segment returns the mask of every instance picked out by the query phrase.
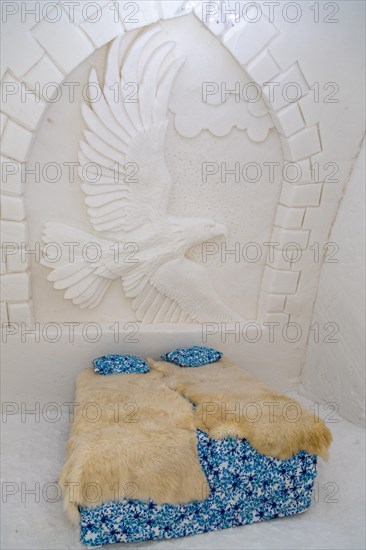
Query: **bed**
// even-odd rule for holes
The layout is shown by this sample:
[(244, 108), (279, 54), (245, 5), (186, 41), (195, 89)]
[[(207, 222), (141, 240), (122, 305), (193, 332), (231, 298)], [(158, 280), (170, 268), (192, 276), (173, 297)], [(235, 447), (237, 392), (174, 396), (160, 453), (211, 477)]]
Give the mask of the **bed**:
[[(90, 547), (113, 543), (168, 539), (193, 535), (302, 513), (310, 506), (313, 486), (316, 477), (318, 455), (325, 456), (332, 437), (326, 425), (297, 403), (304, 415), (300, 420), (282, 425), (280, 416), (266, 417), (251, 423), (234, 414), (233, 403), (248, 404), (249, 397), (258, 405), (273, 397), (287, 406), (294, 401), (251, 377), (240, 368), (220, 358), (197, 369), (186, 368), (167, 361), (148, 361), (148, 370), (128, 371), (121, 374), (96, 372), (90, 367), (78, 377), (76, 399), (82, 406), (76, 416), (68, 446), (69, 452), (60, 480), (65, 496), (65, 507), (73, 521), (79, 522), (81, 542)], [(111, 402), (115, 411), (116, 397), (123, 403), (135, 403), (139, 411), (139, 421), (126, 423), (126, 419), (110, 414)], [(104, 420), (85, 420), (82, 410), (91, 403), (98, 403), (105, 416)], [(80, 489), (99, 487), (99, 493), (87, 500)], [(221, 408), (215, 406), (225, 400), (231, 412), (223, 416)], [(203, 411), (208, 402), (209, 406), (204, 417)], [(117, 491), (113, 484), (119, 480)], [(232, 390), (233, 384), (241, 389)], [(284, 440), (279, 448), (278, 439)]]

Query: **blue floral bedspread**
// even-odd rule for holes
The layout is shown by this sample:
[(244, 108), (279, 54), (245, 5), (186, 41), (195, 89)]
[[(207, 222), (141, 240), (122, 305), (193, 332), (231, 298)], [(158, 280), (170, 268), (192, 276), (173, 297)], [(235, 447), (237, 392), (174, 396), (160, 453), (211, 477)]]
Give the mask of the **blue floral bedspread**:
[(317, 471), (317, 457), (302, 451), (289, 459), (284, 460), (274, 459), (260, 454), (245, 440), (230, 438), (219, 440), (210, 439), (204, 432), (197, 431), (199, 458), (211, 490), (210, 496), (205, 500), (182, 505), (156, 504), (152, 501), (126, 500), (119, 502), (108, 502), (93, 508), (80, 508), (81, 543), (92, 547), (115, 542), (133, 542), (154, 539), (165, 539), (187, 536), (271, 519), (303, 512), (310, 506), (312, 490)]

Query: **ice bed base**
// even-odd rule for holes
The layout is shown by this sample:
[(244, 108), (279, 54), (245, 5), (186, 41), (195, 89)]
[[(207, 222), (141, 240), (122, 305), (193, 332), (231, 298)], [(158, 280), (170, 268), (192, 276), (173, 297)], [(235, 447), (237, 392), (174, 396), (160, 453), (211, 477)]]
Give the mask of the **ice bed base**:
[(151, 501), (128, 500), (104, 503), (96, 507), (80, 508), (81, 543), (93, 547), (116, 542), (133, 542), (181, 537), (238, 526), (303, 512), (310, 506), (313, 486), (317, 471), (317, 457), (302, 451), (289, 459), (283, 460), (275, 459), (259, 454), (247, 441), (227, 437), (221, 440), (210, 439), (207, 434), (197, 430), (198, 450), (201, 465), (206, 475), (211, 491), (209, 498), (183, 505), (157, 504)]

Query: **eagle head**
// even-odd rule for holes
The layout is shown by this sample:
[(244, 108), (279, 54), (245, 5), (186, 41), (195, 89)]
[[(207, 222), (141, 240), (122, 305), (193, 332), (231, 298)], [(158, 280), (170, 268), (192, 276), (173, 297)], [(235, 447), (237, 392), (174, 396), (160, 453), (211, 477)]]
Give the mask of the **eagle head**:
[(189, 247), (200, 244), (203, 242), (213, 238), (226, 235), (226, 226), (216, 222), (212, 219), (208, 218), (194, 217), (174, 218), (170, 217), (170, 223), (173, 223), (179, 232), (181, 237)]

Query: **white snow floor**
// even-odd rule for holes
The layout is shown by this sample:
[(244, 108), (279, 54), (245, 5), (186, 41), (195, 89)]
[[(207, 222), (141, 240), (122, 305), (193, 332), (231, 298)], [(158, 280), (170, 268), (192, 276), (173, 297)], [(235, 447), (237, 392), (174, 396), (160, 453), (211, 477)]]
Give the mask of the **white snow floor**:
[[(320, 461), (316, 487), (315, 501), (309, 510), (300, 515), (242, 527), (175, 540), (128, 544), (115, 544), (104, 547), (113, 550), (123, 550), (228, 549), (365, 549), (365, 470), (364, 466), (365, 448), (364, 430), (338, 418), (336, 423), (328, 424), (333, 434), (334, 440), (331, 449), (329, 462)], [(80, 549), (85, 547), (80, 544), (78, 529), (69, 524), (63, 512), (61, 500), (52, 504), (45, 501), (42, 495), (37, 503), (34, 495), (22, 495), (21, 483), (27, 484), (23, 488), (31, 489), (39, 482), (41, 491), (47, 483), (56, 481), (65, 455), (65, 445), (69, 429), (67, 418), (56, 423), (35, 422), (33, 417), (29, 416), (26, 423), (22, 423), (20, 416), (14, 416), (2, 423), (3, 454), (2, 479), (3, 483), (1, 545), (2, 550), (53, 550)], [(6, 498), (6, 491), (10, 486), (3, 482), (13, 482), (15, 488), (19, 487), (19, 492)], [(52, 498), (54, 494), (50, 489), (48, 497)], [(309, 402), (300, 397), (300, 401)]]

